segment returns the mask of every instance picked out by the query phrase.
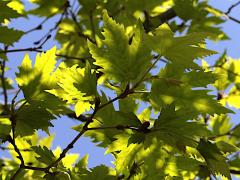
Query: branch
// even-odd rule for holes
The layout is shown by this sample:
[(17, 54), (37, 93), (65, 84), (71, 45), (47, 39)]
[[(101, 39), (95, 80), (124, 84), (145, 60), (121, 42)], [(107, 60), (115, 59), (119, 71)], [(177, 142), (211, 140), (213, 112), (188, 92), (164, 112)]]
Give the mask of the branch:
[[(171, 8), (159, 15), (154, 17), (150, 17), (148, 13), (145, 10), (144, 12), (146, 20), (145, 21), (143, 24), (145, 31), (148, 32), (159, 26), (164, 23), (170, 20), (171, 19), (175, 18), (177, 15), (173, 8)], [(155, 25), (151, 22), (158, 22), (158, 24), (155, 24)], [(159, 21), (156, 21), (157, 20)]]
[[(15, 152), (15, 149), (13, 148), (8, 147), (0, 146), (0, 149), (3, 150), (14, 150)], [(28, 152), (33, 151), (30, 149), (19, 149), (19, 151)]]
[(230, 14), (233, 9), (240, 4), (240, 1), (237, 2), (229, 7), (227, 11), (225, 12), (225, 16), (226, 15)]
[(227, 15), (228, 18), (233, 21), (240, 24), (240, 20), (237, 19), (231, 16)]
[(93, 123), (93, 120), (92, 120), (94, 116), (99, 109), (99, 106), (100, 102), (98, 98), (96, 98), (95, 101), (95, 107), (94, 111), (89, 119), (87, 120), (82, 129), (79, 133), (67, 146), (62, 152), (57, 160), (52, 163), (47, 167), (45, 168), (47, 172), (48, 170), (49, 172), (49, 169), (55, 166), (65, 157), (67, 152), (74, 147), (74, 145), (79, 139), (87, 130), (88, 126), (92, 121)]
[(41, 44), (37, 47), (41, 48), (51, 37), (51, 33), (58, 28), (67, 12), (67, 10), (70, 5), (69, 6), (69, 1), (67, 0), (63, 7), (61, 8), (63, 8), (63, 12), (62, 12), (60, 17), (58, 21), (56, 22), (55, 26), (48, 31), (41, 39), (33, 43), (36, 45)]
[(8, 99), (7, 90), (5, 82), (5, 68), (6, 62), (7, 61), (3, 60), (0, 65), (1, 65), (1, 82), (3, 91), (4, 101), (4, 109), (5, 113), (7, 113), (9, 109), (8, 108)]
[(141, 84), (143, 80), (144, 82), (144, 80), (148, 73), (149, 73), (159, 60), (159, 58), (158, 60), (159, 56), (154, 57), (155, 59), (154, 63), (149, 67), (140, 79), (132, 88), (132, 90), (136, 88), (136, 87), (140, 85), (140, 82)]
[[(0, 50), (0, 53), (8, 53), (23, 52), (28, 52), (26, 51), (34, 52), (38, 52), (43, 53), (41, 52), (45, 53), (47, 51), (40, 50), (42, 49), (38, 47), (34, 47), (32, 48), (26, 48), (18, 49), (4, 50)], [(69, 56), (68, 55), (60, 54), (56, 53), (55, 55), (58, 57), (62, 57), (68, 59), (75, 59), (81, 61), (85, 63), (87, 59), (91, 58), (91, 56), (87, 57), (81, 57), (83, 58), (79, 57)]]
[(230, 173), (232, 174), (236, 174), (240, 175), (240, 171), (238, 170), (236, 170), (230, 169)]
[[(88, 125), (92, 122), (94, 117), (97, 112), (98, 111), (103, 108), (119, 99), (122, 99), (126, 97), (130, 94), (134, 92), (133, 91), (144, 79), (147, 74), (154, 66), (157, 63), (158, 59), (156, 59), (156, 60), (147, 70), (141, 79), (130, 89), (128, 84), (123, 92), (119, 95), (113, 99), (102, 105), (100, 105), (100, 101), (97, 97), (95, 100), (95, 107), (94, 111), (89, 119), (87, 120), (82, 129), (79, 133), (67, 146), (62, 152), (57, 160), (52, 163), (47, 167), (45, 168), (47, 172), (49, 169), (55, 166), (65, 157), (67, 152), (71, 149), (72, 149), (74, 145), (79, 139), (88, 129)], [(137, 130), (140, 130), (142, 128), (140, 126), (140, 129), (138, 128)]]
[(95, 44), (96, 44), (96, 41), (92, 39), (87, 35), (86, 35), (81, 32), (82, 30), (77, 20), (77, 18), (71, 9), (69, 9), (70, 14), (73, 21), (78, 29), (78, 32), (77, 33), (79, 36), (84, 38)]
[(139, 128), (137, 127), (133, 127), (126, 125), (117, 125), (115, 126), (100, 127), (95, 127), (87, 128), (87, 130), (100, 130), (113, 129), (120, 130), (129, 129), (137, 131), (139, 131)]
[(24, 160), (22, 155), (15, 142), (15, 141), (16, 140), (11, 137), (8, 138), (9, 142), (13, 145), (15, 152), (19, 155), (17, 157), (20, 161), (23, 166), (24, 164)]

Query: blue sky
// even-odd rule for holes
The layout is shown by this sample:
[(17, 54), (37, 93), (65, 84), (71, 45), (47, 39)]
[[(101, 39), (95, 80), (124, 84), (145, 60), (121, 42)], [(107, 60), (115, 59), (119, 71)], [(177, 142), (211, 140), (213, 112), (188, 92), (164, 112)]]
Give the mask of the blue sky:
[[(228, 55), (232, 57), (236, 58), (240, 57), (240, 48), (239, 44), (240, 40), (240, 25), (230, 20), (229, 20), (223, 25), (223, 29), (232, 40), (225, 41), (219, 43), (208, 41), (207, 48), (215, 50), (221, 53), (227, 48)], [(102, 163), (109, 165), (111, 165), (112, 158), (111, 155), (104, 155), (105, 150), (101, 148), (97, 148), (88, 138), (81, 138), (70, 152), (75, 153), (80, 153), (80, 157), (82, 157), (86, 154), (90, 154), (89, 159), (89, 163), (90, 167), (98, 165)], [(55, 136), (52, 148), (54, 149), (59, 145), (63, 148), (70, 142), (77, 133), (69, 128), (78, 124), (78, 122), (65, 117), (63, 117), (54, 122), (55, 127), (50, 129), (52, 133), (55, 132)], [(44, 24), (43, 30), (33, 32), (23, 37), (19, 42), (14, 44), (14, 48), (25, 48), (32, 47), (34, 42), (39, 39), (53, 26), (53, 22), (57, 21), (58, 17), (57, 17)], [(32, 28), (37, 26), (41, 21), (41, 19), (36, 17), (30, 16), (30, 19), (25, 19), (21, 18), (18, 20), (13, 20), (10, 26), (21, 30), (26, 31)], [(9, 58), (8, 67), (11, 67), (11, 70), (7, 72), (7, 76), (9, 76), (14, 79), (17, 68), (20, 64), (24, 56), (25, 52), (19, 53), (13, 53), (8, 55)], [(219, 9), (225, 12), (229, 6), (236, 2), (232, 0), (210, 0), (210, 4)], [(52, 46), (57, 45), (57, 47), (60, 47), (56, 41), (50, 40), (44, 45), (44, 50), (50, 49)], [(232, 10), (231, 16), (235, 17), (240, 19), (240, 6)], [(237, 115), (233, 115), (234, 122), (237, 122), (239, 117), (239, 113), (235, 114)], [(0, 151), (1, 156), (9, 157), (9, 155), (5, 152)], [(210, 57), (208, 61), (214, 60), (219, 56), (217, 55)], [(26, 6), (28, 9), (32, 7), (29, 3), (25, 0)], [(34, 59), (36, 53), (29, 53), (31, 58)], [(42, 135), (45, 133), (41, 133)]]

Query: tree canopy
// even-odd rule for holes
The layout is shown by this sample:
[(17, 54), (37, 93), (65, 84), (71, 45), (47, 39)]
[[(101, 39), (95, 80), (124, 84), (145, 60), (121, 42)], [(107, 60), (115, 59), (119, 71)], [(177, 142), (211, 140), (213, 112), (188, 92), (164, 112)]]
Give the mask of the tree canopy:
[[(0, 115), (0, 150), (10, 152), (12, 158), (0, 157), (0, 179), (6, 179), (89, 180), (97, 180), (120, 179), (124, 180), (195, 179), (210, 179), (214, 178), (229, 179), (240, 175), (240, 124), (232, 123), (230, 114), (237, 114), (240, 107), (240, 61), (229, 57), (227, 51), (222, 53), (206, 48), (206, 40), (217, 42), (230, 39), (222, 29), (223, 23), (229, 21), (240, 22), (237, 18), (231, 16), (231, 12), (240, 2), (233, 4), (224, 12), (211, 6), (207, 0), (68, 0), (49, 1), (43, 0), (29, 0), (35, 6), (28, 11), (21, 0), (1, 0), (0, 5), (0, 86), (1, 90)], [(88, 155), (82, 157), (68, 152), (82, 136), (88, 137), (99, 147), (106, 149), (106, 154), (110, 154), (114, 157), (113, 166), (101, 165), (88, 168)], [(59, 118), (67, 116), (66, 121), (75, 120), (79, 123), (71, 129), (78, 132), (74, 139), (70, 139), (67, 146), (55, 149), (50, 148), (54, 137), (49, 130)], [(25, 20), (33, 15), (42, 19), (41, 23), (25, 32), (8, 26), (14, 19)], [(37, 37), (33, 45), (29, 47), (16, 48), (15, 44), (27, 35), (45, 28), (49, 30), (43, 37)], [(9, 54), (16, 54), (20, 52), (26, 53), (12, 79), (7, 74), (13, 59), (9, 58)], [(45, 48), (46, 43), (55, 39), (59, 45), (49, 49)], [(218, 58), (209, 62), (205, 58), (219, 53)], [(40, 138), (38, 130), (46, 131), (46, 137)], [(44, 26), (48, 21), (53, 21), (53, 27)], [(35, 58), (29, 57), (28, 52), (36, 52)], [(111, 99), (110, 94), (116, 95)]]

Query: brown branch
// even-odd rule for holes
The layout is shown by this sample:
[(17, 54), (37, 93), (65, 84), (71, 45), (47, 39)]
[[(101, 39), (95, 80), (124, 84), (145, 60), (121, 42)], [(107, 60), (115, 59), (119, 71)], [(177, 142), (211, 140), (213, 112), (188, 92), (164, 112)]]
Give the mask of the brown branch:
[[(15, 151), (15, 149), (13, 148), (8, 147), (0, 146), (0, 149), (3, 150), (8, 150), (13, 151), (11, 150)], [(19, 149), (19, 151), (28, 152), (33, 151), (30, 149)]]
[(237, 2), (230, 6), (226, 12), (225, 13), (226, 15), (230, 14), (233, 9), (240, 4), (240, 1)]
[(24, 164), (24, 160), (22, 155), (15, 142), (15, 141), (16, 140), (11, 137), (8, 138), (9, 142), (13, 145), (15, 152), (19, 155), (17, 157), (20, 161), (23, 166)]
[(149, 67), (140, 79), (132, 88), (133, 91), (138, 85), (139, 87), (139, 85), (143, 80), (144, 82), (144, 80), (148, 73), (149, 73), (159, 60), (159, 56), (156, 56), (155, 59), (154, 63)]
[(230, 173), (232, 174), (236, 174), (240, 175), (240, 171), (238, 170), (236, 170), (230, 169)]
[[(148, 32), (159, 26), (164, 23), (176, 17), (177, 15), (173, 8), (171, 8), (157, 16), (153, 17), (150, 17), (148, 13), (145, 10), (144, 12), (146, 20), (145, 21), (143, 24), (145, 31)], [(157, 24), (153, 24), (152, 22), (158, 22)]]
[[(26, 48), (18, 49), (4, 50), (0, 50), (0, 53), (8, 53), (23, 52), (28, 52), (26, 51), (33, 52), (38, 52), (43, 53), (41, 52), (45, 53), (47, 51), (40, 50), (40, 48), (38, 47), (34, 47), (32, 48)], [(55, 55), (58, 57), (62, 57), (68, 59), (75, 59), (81, 61), (85, 63), (86, 60), (90, 58), (91, 58), (91, 56), (87, 57), (81, 57), (83, 58), (79, 57), (69, 56), (68, 55), (60, 54), (56, 53)]]
[(63, 8), (63, 12), (62, 12), (60, 17), (58, 21), (56, 23), (54, 27), (52, 28), (39, 40), (33, 43), (36, 45), (41, 44), (37, 47), (39, 48), (43, 48), (42, 47), (51, 37), (51, 33), (57, 29), (63, 20), (63, 19), (65, 16), (67, 12), (67, 10), (69, 7), (69, 1), (67, 0), (63, 7), (61, 8)]
[(87, 128), (87, 130), (100, 130), (113, 129), (120, 130), (129, 129), (137, 131), (139, 131), (139, 128), (137, 127), (133, 127), (126, 125), (117, 125), (115, 126), (100, 127), (95, 127)]
[(74, 147), (74, 145), (79, 139), (87, 130), (88, 126), (92, 121), (93, 123), (93, 120), (92, 120), (94, 116), (97, 112), (99, 109), (100, 101), (97, 97), (95, 100), (95, 107), (94, 111), (89, 119), (87, 120), (82, 129), (76, 137), (69, 143), (65, 149), (64, 148), (58, 159), (50, 164), (49, 166), (45, 168), (47, 172), (48, 170), (49, 172), (49, 169), (55, 166), (65, 157), (67, 152)]
[(4, 59), (1, 63), (0, 61), (1, 65), (1, 80), (3, 92), (4, 100), (4, 109), (5, 113), (7, 113), (9, 109), (8, 106), (8, 99), (7, 90), (5, 82), (5, 70), (6, 62)]
[(72, 19), (76, 26), (78, 30), (77, 34), (81, 37), (85, 38), (86, 39), (95, 44), (96, 44), (96, 41), (90, 38), (89, 36), (82, 33), (82, 29), (79, 24), (77, 20), (77, 18), (71, 9), (69, 7), (69, 11)]

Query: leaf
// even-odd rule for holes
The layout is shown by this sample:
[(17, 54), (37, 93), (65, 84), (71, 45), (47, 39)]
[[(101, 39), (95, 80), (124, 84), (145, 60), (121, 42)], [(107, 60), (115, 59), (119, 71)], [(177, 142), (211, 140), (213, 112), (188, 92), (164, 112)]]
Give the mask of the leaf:
[(17, 30), (13, 29), (9, 29), (8, 27), (1, 26), (0, 29), (0, 43), (6, 44), (7, 45), (11, 45), (15, 42), (16, 42), (21, 38), (24, 33), (24, 32)]
[[(79, 31), (78, 27), (76, 27), (74, 21), (73, 21), (69, 19), (64, 19), (58, 27), (59, 29), (57, 32), (56, 36), (56, 40), (61, 44), (61, 48), (59, 51), (60, 54), (63, 54), (69, 56), (76, 57), (91, 57), (87, 44), (87, 40), (83, 37), (79, 36), (76, 32)], [(72, 65), (78, 64), (81, 66), (84, 64), (78, 60), (75, 60), (71, 58), (70, 57), (71, 61), (70, 62), (68, 57), (65, 62), (69, 67), (74, 66)], [(89, 62), (91, 62), (93, 60), (89, 58), (86, 60)]]
[(168, 144), (173, 145), (180, 149), (180, 150), (185, 149), (185, 146), (196, 147), (197, 145), (197, 141), (201, 138), (199, 137), (207, 136), (207, 132), (208, 132), (205, 126), (205, 125), (195, 122), (188, 121), (188, 120), (193, 118), (193, 115), (191, 111), (187, 111), (180, 109), (175, 111), (175, 107), (174, 103), (162, 108), (162, 109), (159, 116), (157, 120), (155, 120), (154, 126), (153, 130), (156, 130), (156, 136), (161, 140)]
[(236, 152), (240, 150), (239, 148), (231, 144), (224, 141), (218, 141), (216, 144), (216, 145), (221, 152), (226, 153), (231, 153)]
[(137, 144), (130, 144), (130, 145), (122, 150), (117, 156), (116, 163), (115, 161), (115, 166), (117, 173), (122, 174), (120, 173), (126, 174), (124, 173), (128, 173), (128, 170), (130, 167), (134, 162), (136, 154), (138, 153), (141, 147), (141, 145)]
[(59, 99), (46, 91), (57, 87), (57, 82), (55, 70), (56, 58), (55, 53), (56, 55), (56, 47), (52, 48), (45, 53), (37, 54), (35, 63), (33, 68), (32, 66), (32, 62), (28, 55), (25, 55), (22, 63), (19, 67), (19, 71), (16, 75), (16, 80), (19, 86), (23, 92), (24, 96), (28, 103), (41, 107), (44, 109), (47, 109), (56, 114), (56, 115), (68, 112), (64, 102)]
[(194, 59), (199, 58), (200, 58), (214, 54), (217, 52), (206, 49), (199, 47), (198, 45), (203, 43), (205, 38), (206, 38), (210, 35), (206, 33), (196, 33), (190, 34), (186, 36), (180, 37), (173, 37), (173, 34), (169, 26), (165, 24), (164, 24), (160, 26), (153, 32), (153, 35), (148, 35), (147, 42), (149, 47), (161, 55), (166, 57), (169, 60), (173, 62), (175, 66), (177, 66), (182, 69), (187, 68), (192, 68), (194, 69), (198, 67), (193, 61)]
[(30, 102), (35, 99), (40, 99), (42, 95), (43, 97), (44, 91), (45, 90), (50, 89), (56, 86), (56, 82), (55, 78), (52, 74), (55, 68), (56, 61), (56, 57), (55, 55), (56, 51), (56, 47), (55, 47), (50, 50), (49, 49), (46, 53), (38, 54), (37, 53), (35, 64), (33, 68), (32, 66), (32, 62), (28, 54), (26, 54), (20, 67), (19, 68), (19, 73), (16, 73), (17, 78), (16, 79), (18, 84), (23, 91), (24, 95), (25, 98)]
[(75, 168), (76, 167), (80, 169), (87, 169), (89, 155), (88, 154), (86, 155), (75, 164)]
[[(31, 148), (32, 146), (36, 146), (37, 148), (40, 144), (41, 147), (45, 146), (48, 148), (50, 148), (53, 138), (53, 136), (47, 136), (43, 138), (40, 138), (37, 134), (37, 133), (32, 134), (34, 135), (22, 137), (18, 136), (19, 137), (15, 138), (15, 142), (18, 148), (19, 148), (24, 160), (25, 164), (28, 165), (41, 166), (43, 165), (36, 159), (36, 155), (37, 155)], [(10, 151), (10, 153), (13, 159), (19, 164), (20, 162), (18, 158), (17, 159), (18, 154), (14, 151)], [(13, 149), (14, 148), (11, 143), (7, 146), (11, 149)]]
[[(1, 8), (0, 15), (0, 22), (1, 24), (4, 20), (5, 19), (9, 20), (11, 18), (16, 18), (21, 16), (20, 14), (9, 6), (10, 3), (6, 1), (0, 1), (0, 10)], [(8, 38), (10, 38), (9, 36)]]
[(129, 38), (123, 25), (118, 24), (112, 19), (108, 16), (106, 12), (104, 12), (104, 18), (103, 16), (104, 24), (104, 32), (102, 33), (104, 37), (101, 41), (102, 46), (98, 47), (92, 43), (88, 42), (88, 46), (93, 57), (97, 61), (94, 64), (103, 68), (104, 69), (98, 69), (102, 72), (108, 77), (116, 81), (125, 82), (134, 81), (139, 78), (139, 74), (146, 72), (147, 68), (150, 67), (150, 62), (151, 58), (150, 53), (150, 49), (144, 45), (144, 38), (145, 38), (143, 30), (138, 24), (134, 36), (131, 43), (129, 45)]
[(104, 165), (100, 165), (90, 169), (91, 170), (87, 175), (83, 176), (81, 176), (81, 179), (86, 180), (114, 180), (116, 179), (116, 175), (115, 177), (114, 172), (111, 172), (110, 168)]
[(210, 172), (214, 175), (217, 175), (218, 173), (228, 178), (228, 179), (232, 179), (231, 178), (229, 167), (227, 163), (226, 164), (226, 159), (221, 153), (217, 146), (209, 141), (208, 141), (201, 139), (199, 143), (197, 148), (198, 150), (204, 158), (206, 162)]
[(128, 141), (128, 145), (133, 144), (139, 144), (144, 142), (145, 138), (145, 134), (143, 133), (136, 133), (132, 134)]
[[(70, 169), (70, 171), (73, 167), (73, 166), (76, 162), (79, 156), (79, 154), (75, 153), (67, 153), (65, 157), (61, 159), (61, 163), (60, 166), (62, 168)], [(61, 148), (59, 147), (57, 147), (53, 152), (55, 156), (56, 157), (60, 157), (60, 156), (62, 152)]]
[[(166, 77), (159, 79), (153, 80), (151, 90), (150, 96), (149, 96), (151, 104), (156, 108), (162, 107), (162, 106), (171, 104), (174, 101), (176, 105), (177, 105), (183, 108), (191, 107), (192, 112), (198, 114), (208, 114), (212, 115), (215, 114), (234, 113), (230, 110), (221, 105), (218, 101), (213, 99), (215, 97), (207, 94), (211, 91), (207, 90), (192, 89), (196, 83), (186, 84), (180, 85), (171, 84), (165, 79), (172, 78), (181, 79), (181, 76), (183, 76), (182, 80), (186, 79), (187, 74), (185, 75), (180, 71), (176, 69), (175, 65), (169, 65), (163, 70), (159, 73), (159, 77)], [(199, 80), (201, 85), (204, 81)]]
[(35, 8), (30, 10), (28, 13), (40, 16), (45, 16), (49, 15), (49, 14), (53, 16), (54, 14), (61, 13), (62, 9), (63, 10), (66, 3), (65, 1), (50, 1), (50, 2), (39, 0), (29, 0), (33, 3), (39, 5)]
[(0, 118), (0, 145), (2, 143), (1, 141), (5, 139), (7, 135), (8, 136), (10, 134), (11, 130), (11, 121), (7, 118)]
[(48, 165), (55, 161), (56, 159), (56, 158), (51, 150), (49, 150), (46, 146), (40, 147), (42, 146), (33, 146), (31, 147), (36, 154), (40, 156), (36, 157), (39, 161), (47, 165)]
[(18, 135), (23, 136), (30, 135), (34, 134), (35, 130), (41, 129), (47, 132), (48, 132), (48, 128), (49, 126), (53, 126), (51, 122), (50, 121), (56, 118), (50, 112), (43, 108), (35, 105), (25, 105), (17, 111), (16, 116), (16, 120), (17, 122), (16, 127), (16, 131)]
[(94, 102), (94, 98), (97, 94), (96, 86), (97, 84), (96, 75), (94, 71), (93, 73), (90, 66), (91, 65), (87, 63), (85, 68), (78, 68), (77, 65), (73, 66), (70, 68), (65, 67), (60, 65), (59, 69), (57, 70), (55, 74), (56, 74), (58, 87), (52, 90), (50, 90), (46, 91), (56, 96), (65, 101), (69, 104), (75, 104), (75, 111), (77, 116), (78, 116), (84, 112), (90, 110), (90, 107), (92, 107)]
[(184, 83), (186, 83), (186, 86), (190, 85), (194, 87), (207, 87), (207, 85), (212, 84), (217, 80), (217, 76), (211, 72), (205, 72), (201, 70), (197, 70), (199, 71), (192, 71), (188, 73), (186, 73), (182, 76), (181, 81)]
[(232, 124), (230, 122), (230, 118), (226, 115), (221, 115), (219, 116), (214, 116), (211, 118), (211, 122), (210, 122), (213, 134), (217, 136), (217, 135), (226, 133), (226, 132), (230, 131)]

